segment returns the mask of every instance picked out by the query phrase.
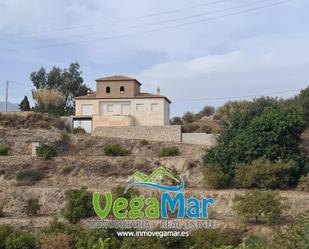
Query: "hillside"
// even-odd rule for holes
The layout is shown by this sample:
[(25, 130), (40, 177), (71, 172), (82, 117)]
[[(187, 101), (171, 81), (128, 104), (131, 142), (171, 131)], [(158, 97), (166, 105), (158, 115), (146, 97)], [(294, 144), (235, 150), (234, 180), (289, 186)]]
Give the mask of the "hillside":
[[(64, 143), (61, 132), (41, 129), (27, 130), (1, 129), (0, 134), (0, 143), (8, 143), (12, 149), (10, 155), (0, 158), (0, 201), (4, 207), (4, 217), (0, 219), (0, 224), (5, 223), (15, 224), (24, 227), (31, 227), (34, 222), (38, 228), (47, 225), (53, 215), (61, 213), (65, 203), (65, 190), (85, 186), (91, 191), (106, 192), (119, 185), (126, 186), (128, 177), (138, 170), (148, 174), (159, 165), (169, 168), (173, 173), (186, 179), (185, 194), (194, 192), (194, 196), (211, 196), (215, 198), (215, 204), (211, 213), (211, 217), (224, 227), (240, 227), (248, 231), (269, 234), (271, 228), (264, 225), (244, 225), (237, 220), (232, 209), (232, 201), (235, 195), (244, 192), (244, 190), (205, 190), (202, 172), (203, 168), (201, 158), (205, 148), (202, 146), (173, 143), (150, 142), (146, 146), (137, 140), (106, 139), (101, 137), (94, 137), (87, 135), (70, 135), (70, 143)], [(59, 146), (65, 146), (66, 150), (65, 154), (52, 160), (45, 161), (31, 157), (31, 144), (34, 140), (46, 143), (57, 142)], [(283, 213), (288, 222), (293, 217), (307, 209), (309, 205), (309, 196), (306, 192), (292, 191), (280, 191), (281, 195), (286, 197), (292, 208)], [(43, 174), (43, 179), (32, 185), (25, 186), (16, 180), (16, 175), (20, 170), (27, 168), (37, 169)], [(107, 144), (121, 144), (131, 152), (130, 156), (118, 157), (103, 156), (102, 147)], [(24, 205), (26, 198), (37, 197), (42, 205), (40, 217), (28, 218), (25, 213)], [(180, 152), (179, 156), (171, 157), (158, 157), (160, 148), (168, 146), (176, 146)], [(156, 191), (149, 189), (147, 194), (156, 195)]]

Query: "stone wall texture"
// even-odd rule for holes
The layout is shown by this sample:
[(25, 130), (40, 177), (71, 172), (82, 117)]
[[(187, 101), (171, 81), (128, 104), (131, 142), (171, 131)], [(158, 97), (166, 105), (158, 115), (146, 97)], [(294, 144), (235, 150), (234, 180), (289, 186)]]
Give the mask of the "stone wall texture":
[(182, 141), (183, 143), (192, 144), (197, 144), (209, 146), (213, 146), (216, 145), (217, 141), (217, 139), (216, 141), (217, 135), (215, 134), (197, 133), (183, 133), (182, 136)]
[(145, 139), (151, 141), (156, 141), (177, 142), (181, 142), (181, 126), (177, 125), (168, 125), (166, 126), (138, 126), (116, 127), (98, 127), (94, 129), (93, 136), (112, 137), (131, 139)]

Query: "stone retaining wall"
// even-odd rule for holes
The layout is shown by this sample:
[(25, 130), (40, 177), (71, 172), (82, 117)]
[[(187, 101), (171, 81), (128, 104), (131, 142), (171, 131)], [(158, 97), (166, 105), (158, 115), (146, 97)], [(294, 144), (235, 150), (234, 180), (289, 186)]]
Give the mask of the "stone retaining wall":
[(184, 143), (193, 144), (197, 144), (209, 146), (213, 146), (216, 145), (217, 141), (216, 142), (217, 135), (215, 134), (197, 133), (183, 133), (182, 136), (182, 142)]
[(94, 129), (93, 136), (112, 137), (131, 139), (145, 139), (151, 141), (156, 141), (177, 142), (181, 142), (181, 126), (177, 125), (168, 125), (166, 126), (138, 126), (116, 127), (98, 127)]

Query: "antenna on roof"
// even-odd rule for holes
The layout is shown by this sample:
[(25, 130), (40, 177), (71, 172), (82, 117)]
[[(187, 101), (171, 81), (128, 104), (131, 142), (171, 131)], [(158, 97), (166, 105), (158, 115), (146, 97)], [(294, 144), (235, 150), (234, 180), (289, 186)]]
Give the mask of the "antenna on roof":
[(160, 88), (158, 84), (157, 87), (157, 92), (156, 90), (157, 95), (160, 95)]

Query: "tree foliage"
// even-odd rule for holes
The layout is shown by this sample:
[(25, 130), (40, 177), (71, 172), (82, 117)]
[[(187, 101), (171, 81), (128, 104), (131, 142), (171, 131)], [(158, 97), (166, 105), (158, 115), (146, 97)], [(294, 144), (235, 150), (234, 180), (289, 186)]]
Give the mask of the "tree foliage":
[(62, 109), (65, 109), (67, 113), (72, 113), (74, 105), (74, 98), (77, 96), (85, 95), (89, 88), (83, 83), (82, 72), (78, 63), (71, 63), (69, 67), (65, 69), (62, 69), (54, 66), (48, 74), (43, 67), (36, 72), (32, 72), (30, 78), (37, 90), (44, 89), (52, 90), (56, 90), (62, 93), (64, 97)]
[(32, 91), (32, 95), (34, 100), (36, 104), (35, 108), (37, 111), (44, 112), (52, 113), (53, 114), (60, 115), (64, 114), (64, 97), (62, 93), (60, 91), (52, 89), (51, 90), (47, 89), (39, 89), (41, 90), (36, 90)]
[(19, 105), (20, 112), (21, 111), (30, 111), (30, 106), (29, 101), (27, 96), (26, 95)]
[(278, 192), (257, 190), (256, 190), (246, 192), (244, 196), (236, 195), (233, 201), (234, 203), (234, 209), (240, 218), (245, 222), (265, 223), (270, 224), (278, 224), (281, 220), (282, 211), (288, 206), (284, 204), (284, 199), (280, 196)]
[(221, 167), (227, 173), (233, 174), (235, 166), (243, 163), (247, 164), (258, 158), (263, 157), (273, 162), (280, 159), (287, 161), (292, 159), (297, 162), (299, 167), (301, 164), (301, 154), (299, 146), (301, 139), (300, 137), (305, 127), (305, 124), (300, 110), (291, 106), (288, 107), (282, 106), (281, 102), (274, 98), (267, 98), (263, 97), (255, 100), (245, 108), (240, 111), (233, 113), (229, 122), (225, 122), (223, 126), (222, 132), (218, 138), (218, 144), (207, 151), (204, 156), (204, 163)]

